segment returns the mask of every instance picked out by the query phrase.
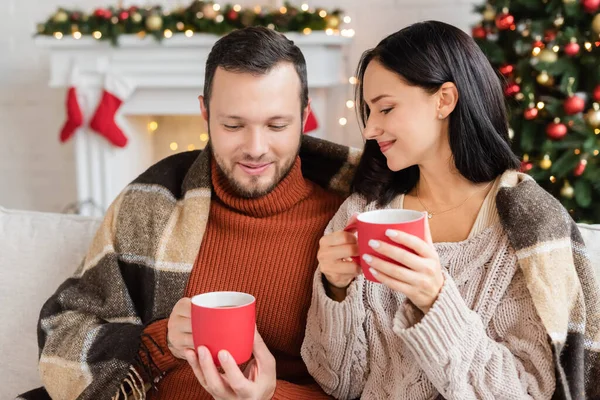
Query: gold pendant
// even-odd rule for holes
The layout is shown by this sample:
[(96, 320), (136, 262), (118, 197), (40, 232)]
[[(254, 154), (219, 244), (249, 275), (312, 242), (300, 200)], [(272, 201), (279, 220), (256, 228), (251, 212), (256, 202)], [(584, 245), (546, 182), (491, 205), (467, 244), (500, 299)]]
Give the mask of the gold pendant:
[(431, 219), (433, 216), (433, 214), (428, 212), (427, 213), (428, 219)]

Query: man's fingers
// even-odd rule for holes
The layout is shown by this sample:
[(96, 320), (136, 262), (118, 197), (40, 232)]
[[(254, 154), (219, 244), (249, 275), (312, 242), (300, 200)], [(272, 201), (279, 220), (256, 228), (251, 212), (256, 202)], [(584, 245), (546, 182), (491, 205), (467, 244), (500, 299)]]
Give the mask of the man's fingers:
[(204, 387), (206, 387), (206, 381), (199, 364), (198, 358), (196, 353), (193, 349), (185, 350), (184, 354), (198, 381)]

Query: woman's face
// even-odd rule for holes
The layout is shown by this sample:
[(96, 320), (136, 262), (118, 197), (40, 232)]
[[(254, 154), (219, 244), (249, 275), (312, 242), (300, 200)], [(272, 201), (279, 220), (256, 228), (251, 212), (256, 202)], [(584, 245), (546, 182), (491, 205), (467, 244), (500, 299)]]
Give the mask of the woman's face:
[(388, 167), (393, 171), (398, 171), (424, 162), (428, 159), (440, 156), (444, 145), (449, 149), (447, 134), (447, 125), (441, 96), (437, 93), (432, 95), (426, 92), (422, 88), (408, 85), (399, 75), (386, 69), (376, 60), (369, 62), (363, 78), (363, 92), (364, 98), (370, 110), (370, 114), (362, 136), (367, 140), (376, 140), (387, 160)]

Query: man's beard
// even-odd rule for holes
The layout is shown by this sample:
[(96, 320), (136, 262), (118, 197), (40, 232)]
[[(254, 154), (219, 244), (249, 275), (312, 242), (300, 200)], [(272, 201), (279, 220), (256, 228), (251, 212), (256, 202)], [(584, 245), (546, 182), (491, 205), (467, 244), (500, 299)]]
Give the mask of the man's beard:
[(258, 163), (266, 161), (262, 158), (256, 159), (246, 156), (229, 167), (219, 155), (215, 153), (209, 140), (208, 144), (214, 157), (220, 174), (225, 177), (234, 194), (240, 197), (248, 199), (253, 199), (262, 197), (272, 192), (282, 180), (286, 178), (293, 166), (299, 153), (301, 141), (300, 141), (295, 155), (287, 161), (285, 165), (279, 166), (276, 161), (271, 163), (275, 170), (272, 182), (268, 185), (264, 187), (259, 187), (258, 183), (261, 177), (257, 176), (250, 177), (247, 185), (242, 184), (234, 176), (233, 169), (238, 162)]

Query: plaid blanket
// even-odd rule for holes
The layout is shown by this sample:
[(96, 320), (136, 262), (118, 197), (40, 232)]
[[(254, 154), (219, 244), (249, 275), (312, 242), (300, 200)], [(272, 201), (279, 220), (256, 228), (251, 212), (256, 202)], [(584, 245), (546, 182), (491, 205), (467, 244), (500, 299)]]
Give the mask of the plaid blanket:
[[(182, 296), (206, 227), (211, 199), (210, 154), (206, 151), (177, 154), (156, 164), (130, 184), (112, 204), (92, 243), (87, 255), (73, 276), (63, 283), (42, 308), (38, 328), (40, 353), (39, 368), (45, 387), (21, 395), (20, 399), (94, 399), (145, 398), (145, 390), (163, 374), (139, 354), (144, 351), (141, 337), (145, 326), (157, 320), (168, 317), (174, 305)], [(497, 199), (500, 216), (518, 256), (539, 313), (548, 331), (548, 337), (553, 345), (557, 376), (556, 399), (600, 398), (600, 303), (598, 286), (578, 230), (563, 207), (532, 180), (524, 177), (517, 187), (501, 189)], [(356, 150), (305, 136), (301, 148), (302, 169), (305, 177), (330, 190), (347, 196), (360, 153)]]

